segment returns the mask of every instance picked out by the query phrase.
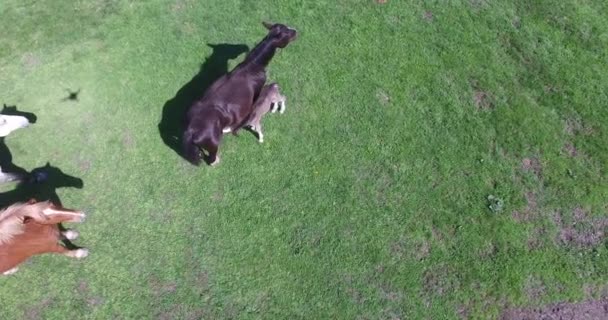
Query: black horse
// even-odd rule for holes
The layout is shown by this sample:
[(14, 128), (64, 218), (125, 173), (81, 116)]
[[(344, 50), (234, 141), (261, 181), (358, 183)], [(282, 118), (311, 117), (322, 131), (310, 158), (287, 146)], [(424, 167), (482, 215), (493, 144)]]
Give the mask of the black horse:
[(163, 107), (162, 118), (158, 126), (160, 135), (164, 143), (178, 154), (183, 157), (181, 138), (186, 126), (185, 121), (185, 116), (187, 109), (193, 102), (200, 98), (207, 88), (217, 79), (228, 72), (228, 61), (236, 58), (243, 53), (248, 51), (248, 46), (237, 44), (208, 44), (213, 50), (211, 54), (200, 67), (199, 72), (186, 84), (177, 92), (173, 98), (167, 101)]
[(284, 48), (297, 37), (297, 31), (282, 24), (273, 24), (263, 23), (269, 32), (235, 69), (215, 81), (206, 91), (202, 98), (194, 102), (190, 107), (186, 116), (187, 127), (182, 136), (182, 141), (185, 158), (193, 164), (200, 164), (202, 150), (206, 151), (206, 162), (212, 165), (219, 163), (218, 150), (224, 132), (231, 132), (235, 133), (245, 125), (251, 113), (254, 104), (266, 82), (266, 68), (276, 53), (277, 48)]

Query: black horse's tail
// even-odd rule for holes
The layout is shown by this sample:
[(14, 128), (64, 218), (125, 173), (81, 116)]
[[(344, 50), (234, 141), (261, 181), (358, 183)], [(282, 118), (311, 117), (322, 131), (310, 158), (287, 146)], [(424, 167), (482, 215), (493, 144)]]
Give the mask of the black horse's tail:
[(183, 150), (185, 159), (191, 163), (195, 165), (199, 165), (201, 161), (201, 151), (199, 147), (194, 143), (194, 135), (190, 130), (186, 130), (183, 135), (182, 140)]

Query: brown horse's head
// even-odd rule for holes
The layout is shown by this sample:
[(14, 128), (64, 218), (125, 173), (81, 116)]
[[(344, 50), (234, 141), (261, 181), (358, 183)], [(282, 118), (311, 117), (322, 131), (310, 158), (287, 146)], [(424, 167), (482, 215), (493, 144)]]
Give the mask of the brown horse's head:
[[(85, 218), (85, 214), (81, 211), (69, 209), (64, 208), (55, 204), (50, 201), (45, 201), (33, 204), (33, 206), (37, 206), (39, 211), (34, 215), (28, 215), (28, 217), (37, 222), (43, 224), (56, 224), (64, 222), (83, 222)], [(23, 221), (28, 223), (28, 218)], [(29, 203), (33, 203), (31, 199)]]
[(273, 44), (277, 47), (281, 48), (285, 48), (286, 46), (297, 38), (297, 31), (294, 29), (287, 26), (283, 24), (272, 24), (267, 22), (263, 22), (263, 24), (269, 31), (267, 38), (271, 39)]

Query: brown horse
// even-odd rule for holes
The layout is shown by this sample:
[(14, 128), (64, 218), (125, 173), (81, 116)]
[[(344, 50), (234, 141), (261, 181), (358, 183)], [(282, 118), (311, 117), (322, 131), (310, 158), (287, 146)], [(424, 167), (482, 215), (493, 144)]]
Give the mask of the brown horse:
[(88, 254), (88, 250), (83, 248), (71, 250), (59, 244), (59, 240), (72, 240), (78, 237), (78, 232), (71, 230), (62, 231), (59, 227), (59, 223), (66, 222), (82, 222), (86, 216), (83, 212), (58, 207), (48, 201), (38, 202), (31, 200), (27, 203), (17, 203), (0, 212), (0, 274), (7, 275), (14, 273), (18, 270), (17, 266), (32, 256), (47, 253), (57, 253), (76, 258), (85, 258)]
[(206, 159), (209, 164), (214, 165), (219, 163), (218, 148), (224, 132), (236, 132), (245, 125), (256, 101), (266, 81), (266, 68), (276, 52), (277, 48), (284, 48), (297, 37), (297, 31), (282, 24), (275, 24), (263, 23), (268, 30), (266, 37), (246, 56), (244, 61), (227, 74), (221, 77), (210, 86), (202, 97), (191, 105), (186, 116), (187, 126), (182, 138), (182, 142), (186, 159), (196, 165), (200, 164), (202, 150), (207, 152)]
[(285, 109), (285, 104), (286, 98), (280, 92), (279, 84), (273, 83), (268, 85), (264, 86), (259, 96), (254, 105), (253, 110), (246, 125), (257, 134), (259, 143), (263, 143), (264, 139), (261, 122), (263, 116), (269, 112), (276, 112), (277, 110), (282, 114)]

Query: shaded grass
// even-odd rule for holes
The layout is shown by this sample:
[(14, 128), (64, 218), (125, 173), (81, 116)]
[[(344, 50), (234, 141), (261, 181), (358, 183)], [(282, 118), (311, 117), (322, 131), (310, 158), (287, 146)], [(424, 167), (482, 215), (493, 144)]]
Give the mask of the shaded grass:
[[(35, 258), (14, 277), (2, 279), (0, 312), (8, 317), (79, 318), (457, 318), (459, 313), (479, 317), (497, 316), (505, 306), (582, 299), (585, 284), (605, 283), (606, 243), (590, 248), (567, 248), (554, 241), (558, 231), (551, 218), (555, 210), (569, 214), (577, 206), (585, 207), (595, 216), (606, 216), (606, 94), (606, 39), (605, 4), (599, 1), (525, 2), (454, 1), (447, 4), (358, 1), (315, 2), (293, 1), (157, 1), (92, 1), (2, 4), (1, 28), (8, 31), (0, 41), (0, 99), (39, 116), (36, 124), (5, 139), (17, 165), (30, 169), (49, 162), (86, 181), (84, 190), (58, 189), (65, 206), (86, 209), (91, 219), (77, 227), (83, 236), (77, 243), (90, 248), (92, 255), (81, 262), (48, 255)], [(287, 114), (266, 118), (267, 142), (259, 146), (252, 136), (227, 137), (222, 148), (222, 165), (215, 169), (190, 167), (161, 141), (157, 127), (165, 103), (194, 76), (212, 51), (206, 43), (253, 44), (263, 36), (262, 19), (285, 22), (300, 30), (300, 40), (278, 54), (270, 66), (270, 78), (280, 84), (289, 100)], [(518, 223), (510, 213), (526, 207), (525, 193), (536, 192), (540, 200), (532, 221)], [(486, 199), (491, 193), (506, 203), (502, 214), (491, 214)], [(540, 249), (529, 249), (528, 237), (539, 227), (545, 228)], [(524, 158), (537, 158), (542, 167), (542, 175), (522, 168)], [(543, 283), (543, 294), (532, 302), (525, 288)], [(78, 102), (62, 101), (67, 89), (82, 89)], [(563, 152), (564, 143), (572, 143), (579, 152), (574, 158)], [(228, 62), (232, 68), (243, 56)]]

